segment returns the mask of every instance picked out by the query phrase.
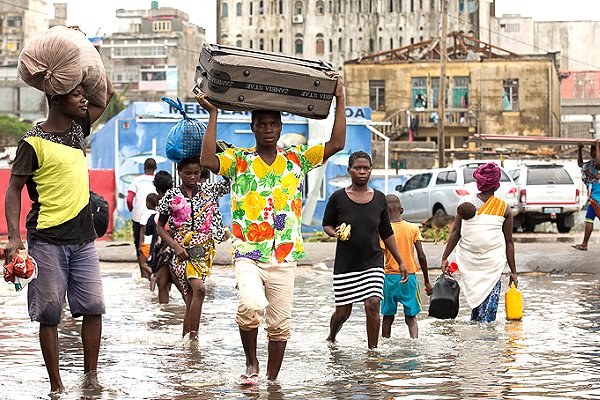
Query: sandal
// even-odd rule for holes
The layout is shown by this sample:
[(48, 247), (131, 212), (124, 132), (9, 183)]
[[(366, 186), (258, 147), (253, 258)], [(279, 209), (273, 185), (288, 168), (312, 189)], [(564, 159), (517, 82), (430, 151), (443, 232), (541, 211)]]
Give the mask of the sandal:
[(241, 374), (239, 381), (238, 381), (240, 385), (245, 386), (250, 386), (257, 385), (259, 381), (259, 378), (257, 373), (253, 373), (249, 375), (245, 374)]
[(570, 246), (573, 247), (575, 249), (582, 251), (587, 251), (587, 247), (582, 246), (581, 244), (576, 244), (578, 245), (574, 245)]

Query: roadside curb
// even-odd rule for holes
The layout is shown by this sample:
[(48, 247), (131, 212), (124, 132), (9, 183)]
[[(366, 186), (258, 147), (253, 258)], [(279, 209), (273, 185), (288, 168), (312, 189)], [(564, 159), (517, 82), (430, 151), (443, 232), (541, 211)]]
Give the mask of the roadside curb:
[[(572, 248), (571, 244), (577, 243), (580, 235), (571, 234), (562, 236), (554, 235), (546, 235), (549, 239), (530, 236), (523, 236), (524, 241), (518, 240), (515, 244), (515, 250), (518, 273), (574, 274), (578, 273), (591, 274), (600, 274), (600, 245), (595, 241), (591, 243), (588, 251), (579, 251)], [(298, 266), (309, 266), (332, 271), (335, 255), (336, 242), (304, 242), (306, 257), (298, 262)], [(135, 255), (132, 243), (122, 242), (96, 242), (97, 249), (100, 261), (111, 263), (136, 263)], [(428, 262), (429, 270), (439, 269), (441, 258), (445, 245), (441, 243), (436, 245), (430, 242), (424, 242), (423, 246)], [(226, 266), (231, 265), (231, 247), (229, 241), (217, 245), (214, 265)]]

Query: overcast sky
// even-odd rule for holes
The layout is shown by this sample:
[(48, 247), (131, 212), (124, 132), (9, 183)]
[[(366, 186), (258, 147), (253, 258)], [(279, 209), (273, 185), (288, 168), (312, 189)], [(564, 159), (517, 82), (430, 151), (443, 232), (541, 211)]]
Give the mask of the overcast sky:
[[(600, 20), (600, 0), (496, 0), (496, 14), (520, 14), (524, 16), (530, 16), (537, 20)], [(114, 32), (117, 26), (115, 15), (115, 10), (120, 8), (131, 9), (146, 9), (150, 7), (151, 0), (101, 0), (97, 2), (78, 0), (49, 0), (49, 13), (51, 18), (54, 14), (52, 3), (57, 2), (66, 2), (68, 6), (68, 24), (79, 25), (88, 36), (100, 35)], [(161, 7), (172, 7), (180, 9), (188, 13), (190, 17), (190, 21), (206, 29), (207, 41), (214, 42), (216, 37), (215, 30), (216, 0), (158, 0)]]

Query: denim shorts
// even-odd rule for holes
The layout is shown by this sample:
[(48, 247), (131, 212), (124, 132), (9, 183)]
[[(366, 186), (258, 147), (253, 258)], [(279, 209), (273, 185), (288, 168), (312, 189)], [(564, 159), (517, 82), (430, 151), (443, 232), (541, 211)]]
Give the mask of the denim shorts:
[(75, 318), (85, 315), (100, 315), (105, 313), (105, 307), (99, 261), (93, 241), (74, 245), (55, 245), (28, 234), (28, 254), (36, 260), (38, 267), (38, 277), (28, 284), (28, 309), (31, 320), (46, 325), (59, 325), (61, 317), (66, 294), (71, 313)]
[(412, 317), (416, 316), (421, 310), (421, 302), (419, 284), (415, 274), (408, 274), (408, 281), (401, 285), (402, 275), (398, 274), (386, 274), (383, 288), (384, 298), (381, 302), (381, 314), (384, 316), (395, 316), (397, 312), (397, 304), (400, 303), (403, 305), (403, 309), (405, 316)]
[(596, 211), (593, 206), (594, 205), (588, 204), (585, 217), (585, 221), (588, 222), (593, 223), (596, 217), (600, 219), (600, 216), (597, 215)]

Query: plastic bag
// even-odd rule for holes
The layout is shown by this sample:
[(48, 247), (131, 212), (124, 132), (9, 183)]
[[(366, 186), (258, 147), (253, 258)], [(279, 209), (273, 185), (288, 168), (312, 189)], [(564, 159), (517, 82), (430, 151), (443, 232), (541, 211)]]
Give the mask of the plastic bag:
[(38, 276), (38, 267), (36, 262), (33, 257), (29, 256), (26, 250), (21, 250), (17, 251), (9, 263), (6, 263), (4, 252), (0, 250), (0, 256), (3, 260), (0, 260), (0, 269), (3, 275), (5, 281), (13, 284), (16, 291), (22, 290), (30, 282)]
[(437, 279), (434, 285), (432, 294), (430, 298), (429, 311), (429, 316), (440, 319), (453, 319), (458, 315), (459, 307), (459, 301), (460, 287), (458, 283), (454, 278), (447, 274), (442, 274)]
[(188, 117), (184, 110), (180, 99), (177, 97), (177, 102), (165, 96), (160, 99), (166, 102), (182, 114), (183, 119), (171, 128), (167, 136), (166, 145), (166, 157), (172, 161), (178, 163), (184, 159), (194, 157), (199, 157), (201, 152), (202, 139), (206, 129), (206, 125), (193, 118)]

